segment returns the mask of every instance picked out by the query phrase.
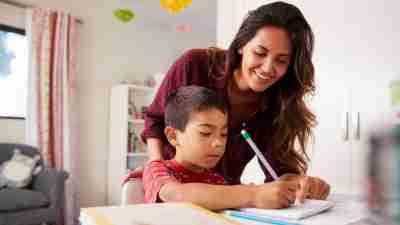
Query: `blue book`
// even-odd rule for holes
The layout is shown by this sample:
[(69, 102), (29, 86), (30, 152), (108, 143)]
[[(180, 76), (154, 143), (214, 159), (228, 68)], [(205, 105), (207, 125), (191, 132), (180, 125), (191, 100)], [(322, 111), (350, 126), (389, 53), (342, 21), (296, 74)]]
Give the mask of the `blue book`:
[(254, 215), (244, 212), (237, 210), (224, 210), (224, 214), (232, 219), (236, 220), (237, 219), (241, 222), (243, 222), (243, 220), (247, 220), (256, 222), (261, 223), (276, 225), (301, 225), (301, 224), (294, 222), (288, 221), (281, 219), (272, 218), (263, 216)]

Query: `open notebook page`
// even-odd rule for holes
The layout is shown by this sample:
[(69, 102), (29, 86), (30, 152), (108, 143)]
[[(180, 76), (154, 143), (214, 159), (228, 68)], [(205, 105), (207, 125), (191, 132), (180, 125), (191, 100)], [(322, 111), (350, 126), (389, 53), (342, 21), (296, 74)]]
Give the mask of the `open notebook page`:
[(281, 209), (268, 209), (246, 208), (242, 208), (238, 210), (248, 213), (253, 215), (260, 216), (285, 219), (292, 220), (297, 220), (312, 216), (320, 213), (334, 206), (334, 202), (323, 200), (307, 200), (302, 204), (292, 204), (289, 208)]

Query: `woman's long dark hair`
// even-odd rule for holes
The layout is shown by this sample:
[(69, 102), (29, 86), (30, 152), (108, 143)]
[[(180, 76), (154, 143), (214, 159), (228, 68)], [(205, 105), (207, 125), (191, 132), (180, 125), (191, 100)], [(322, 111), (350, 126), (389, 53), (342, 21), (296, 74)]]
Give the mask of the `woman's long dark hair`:
[[(268, 148), (271, 149), (272, 156), (277, 162), (280, 171), (299, 173), (305, 173), (307, 169), (307, 163), (309, 159), (306, 152), (307, 143), (312, 136), (312, 132), (311, 128), (316, 125), (316, 117), (308, 108), (305, 101), (305, 97), (309, 95), (313, 95), (315, 90), (314, 77), (314, 67), (311, 60), (314, 42), (314, 37), (311, 28), (298, 8), (290, 4), (282, 2), (276, 2), (264, 5), (249, 13), (241, 25), (229, 48), (226, 53), (225, 75), (232, 79), (234, 70), (238, 69), (241, 65), (242, 55), (239, 54), (239, 49), (248, 43), (256, 34), (260, 29), (266, 26), (272, 26), (284, 29), (288, 32), (293, 48), (291, 63), (285, 75), (278, 81), (266, 90), (267, 112), (269, 118), (272, 118), (271, 124), (266, 124), (265, 132)], [(222, 58), (216, 52), (219, 51), (214, 48), (208, 52), (215, 52), (211, 54), (211, 61), (218, 61)], [(210, 64), (217, 66), (218, 62)]]

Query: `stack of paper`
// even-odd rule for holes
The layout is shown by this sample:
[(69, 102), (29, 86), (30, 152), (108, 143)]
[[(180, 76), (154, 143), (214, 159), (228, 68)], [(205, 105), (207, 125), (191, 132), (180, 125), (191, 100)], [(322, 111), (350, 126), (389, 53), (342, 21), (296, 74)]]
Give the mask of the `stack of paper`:
[(307, 200), (302, 204), (294, 204), (288, 208), (282, 209), (266, 209), (248, 208), (244, 208), (237, 210), (225, 210), (224, 213), (229, 216), (244, 219), (256, 221), (261, 222), (271, 223), (273, 224), (279, 221), (283, 221), (288, 222), (287, 224), (298, 224), (296, 221), (318, 214), (324, 211), (329, 209), (334, 206), (333, 202), (321, 200)]

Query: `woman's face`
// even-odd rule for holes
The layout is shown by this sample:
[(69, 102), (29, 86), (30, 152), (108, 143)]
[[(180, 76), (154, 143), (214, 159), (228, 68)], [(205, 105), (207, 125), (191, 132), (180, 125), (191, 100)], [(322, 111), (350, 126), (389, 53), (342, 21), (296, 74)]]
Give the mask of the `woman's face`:
[(271, 26), (265, 26), (259, 30), (253, 38), (245, 45), (239, 49), (239, 52), (242, 56), (241, 67), (234, 75), (234, 79), (241, 90), (246, 91), (263, 92), (286, 74), (286, 72), (290, 63), (292, 48), (288, 33), (284, 29)]

